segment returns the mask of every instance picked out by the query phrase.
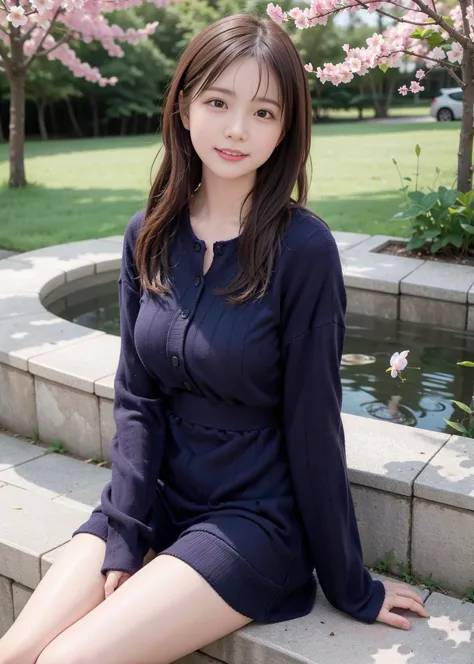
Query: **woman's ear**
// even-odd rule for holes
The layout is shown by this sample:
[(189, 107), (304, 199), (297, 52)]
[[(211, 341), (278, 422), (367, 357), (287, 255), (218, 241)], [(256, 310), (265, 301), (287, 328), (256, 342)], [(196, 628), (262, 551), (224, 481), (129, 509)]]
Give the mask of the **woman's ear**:
[(187, 105), (184, 98), (183, 91), (181, 90), (179, 91), (178, 100), (180, 117), (184, 127), (189, 130), (189, 116), (187, 110)]

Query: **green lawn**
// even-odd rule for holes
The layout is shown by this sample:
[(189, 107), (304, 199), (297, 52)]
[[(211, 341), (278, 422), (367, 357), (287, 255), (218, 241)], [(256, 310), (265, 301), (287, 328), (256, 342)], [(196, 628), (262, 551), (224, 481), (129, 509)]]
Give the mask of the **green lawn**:
[[(152, 163), (160, 143), (158, 136), (35, 142), (28, 142), (26, 167), (28, 181), (34, 184), (23, 190), (0, 189), (0, 248), (26, 250), (63, 242), (122, 233), (128, 218), (145, 204), (151, 181)], [(405, 234), (402, 225), (389, 220), (398, 209), (400, 180), (391, 159), (395, 157), (404, 176), (413, 176), (416, 164), (414, 147), (417, 142), (422, 147), (420, 187), (433, 185), (436, 165), (442, 170), (438, 184), (452, 185), (454, 178), (460, 123), (418, 123), (385, 125), (353, 122), (336, 122), (314, 125), (312, 151), (313, 175), (308, 203), (311, 208), (325, 219), (332, 229), (372, 233)], [(0, 148), (0, 183), (6, 183), (8, 175), (8, 148), (4, 143)]]

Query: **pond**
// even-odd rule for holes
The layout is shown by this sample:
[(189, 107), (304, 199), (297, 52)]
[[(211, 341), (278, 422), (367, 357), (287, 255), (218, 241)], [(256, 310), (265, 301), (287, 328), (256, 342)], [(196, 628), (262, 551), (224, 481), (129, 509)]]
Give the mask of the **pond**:
[[(461, 420), (461, 411), (451, 403), (452, 398), (470, 404), (473, 393), (474, 369), (459, 367), (455, 363), (465, 360), (474, 360), (474, 332), (436, 328), (432, 326), (390, 320), (347, 313), (346, 322), (347, 329), (341, 371), (343, 391), (343, 411), (349, 413), (436, 431), (455, 433), (442, 419)], [(64, 310), (53, 304), (49, 310), (64, 318), (90, 328), (101, 330), (111, 334), (119, 335), (119, 313), (116, 281), (85, 291), (81, 302)], [(393, 352), (410, 349), (408, 367), (404, 374), (406, 382), (402, 383), (385, 372)]]

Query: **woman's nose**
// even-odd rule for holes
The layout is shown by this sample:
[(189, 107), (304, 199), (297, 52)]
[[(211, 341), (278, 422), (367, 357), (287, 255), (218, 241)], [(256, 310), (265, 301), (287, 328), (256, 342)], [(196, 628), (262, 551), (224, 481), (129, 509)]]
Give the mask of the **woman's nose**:
[(242, 115), (236, 114), (230, 117), (225, 131), (226, 138), (231, 138), (235, 140), (244, 140), (247, 136), (247, 130), (245, 120)]

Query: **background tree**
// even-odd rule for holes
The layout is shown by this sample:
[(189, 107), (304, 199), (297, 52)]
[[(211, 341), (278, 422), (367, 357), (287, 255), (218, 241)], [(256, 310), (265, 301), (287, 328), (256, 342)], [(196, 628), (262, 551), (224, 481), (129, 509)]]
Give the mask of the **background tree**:
[[(311, 0), (310, 6), (303, 9), (296, 7), (287, 12), (281, 7), (270, 2), (267, 7), (267, 14), (279, 24), (292, 19), (296, 27), (303, 30), (319, 25), (326, 25), (329, 17), (344, 11), (368, 11), (390, 19), (390, 23), (383, 33), (376, 33), (366, 40), (367, 46), (362, 48), (352, 47), (347, 43), (343, 47), (346, 56), (343, 62), (336, 64), (328, 63), (322, 68), (318, 66), (314, 73), (323, 84), (328, 81), (336, 85), (352, 81), (355, 76), (364, 76), (377, 68), (385, 72), (390, 68), (399, 68), (404, 60), (411, 60), (417, 63), (424, 61), (429, 70), (439, 67), (446, 68), (453, 82), (463, 89), (463, 112), (458, 152), (457, 189), (464, 193), (472, 189), (472, 169), (474, 102), (474, 8), (470, 0), (460, 0), (449, 5), (429, 0), (388, 0), (383, 2), (371, 0)], [(399, 87), (399, 94), (416, 93), (425, 89), (420, 82), (425, 76), (425, 71), (419, 68), (409, 86)], [(305, 66), (310, 73), (314, 69), (311, 62)]]
[[(116, 3), (109, 3), (105, 0), (23, 0), (23, 5), (16, 5), (10, 0), (0, 0), (0, 73), (5, 73), (9, 82), (10, 94), (10, 174), (9, 185), (13, 187), (26, 186), (24, 162), (25, 88), (27, 71), (37, 57), (46, 57), (50, 60), (58, 60), (76, 76), (103, 86), (117, 83), (116, 77), (105, 78), (96, 67), (80, 60), (70, 44), (79, 41), (87, 43), (97, 40), (111, 57), (122, 57), (124, 52), (119, 43), (137, 44), (156, 30), (158, 22), (149, 23), (145, 27), (125, 29), (108, 21), (106, 14), (117, 8)], [(137, 4), (141, 0), (121, 0), (120, 10), (125, 10)], [(155, 5), (162, 6), (167, 0), (153, 0)]]

